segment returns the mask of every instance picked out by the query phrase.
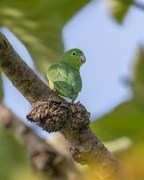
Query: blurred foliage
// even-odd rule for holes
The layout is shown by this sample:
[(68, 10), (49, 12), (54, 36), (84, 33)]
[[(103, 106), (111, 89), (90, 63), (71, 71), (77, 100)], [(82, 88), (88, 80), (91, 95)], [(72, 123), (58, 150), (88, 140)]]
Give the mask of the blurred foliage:
[(111, 12), (113, 16), (117, 21), (118, 23), (122, 23), (128, 11), (132, 4), (133, 4), (134, 0), (112, 0), (110, 1), (111, 5), (110, 4), (111, 8)]
[(144, 109), (143, 111), (144, 103), (144, 53), (142, 49), (140, 47), (135, 65), (134, 70), (133, 76), (129, 83), (130, 83), (133, 92), (133, 96), (131, 100), (119, 105), (113, 111), (108, 114), (95, 121), (90, 125), (92, 129), (102, 141), (110, 141), (122, 137), (120, 136), (125, 136), (130, 137), (134, 142), (138, 139), (143, 139), (144, 137), (144, 129), (143, 131), (144, 123)]
[(19, 144), (18, 143), (14, 138), (12, 134), (8, 131), (4, 129), (0, 128), (0, 179), (3, 180), (9, 180), (13, 173), (18, 171), (19, 168), (21, 167), (21, 168), (26, 165), (28, 166), (29, 164), (27, 155), (25, 149)]
[(49, 179), (48, 177), (42, 176), (36, 172), (34, 173), (31, 169), (29, 161), (29, 158), (25, 148), (20, 144), (18, 142), (14, 137), (12, 133), (6, 129), (0, 128), (0, 180), (26, 180), (24, 179), (31, 180), (42, 180)]
[(75, 0), (73, 1), (71, 0), (19, 0), (21, 1), (14, 0), (0, 0), (0, 26), (4, 26), (9, 28), (19, 39), (28, 49), (36, 65), (38, 70), (45, 75), (47, 70), (50, 65), (58, 60), (63, 52), (62, 33), (62, 29), (65, 23), (83, 6), (91, 0), (81, 0), (83, 1)]
[(31, 171), (30, 169), (25, 166), (26, 167), (24, 167), (20, 169), (17, 169), (19, 170), (14, 172), (9, 180), (53, 180), (47, 176), (47, 178), (44, 176), (42, 176), (36, 172)]
[[(129, 138), (133, 141), (132, 142), (131, 146), (126, 148), (126, 149), (120, 151), (115, 154), (120, 161), (128, 167), (130, 168), (130, 173), (131, 179), (138, 180), (140, 180), (144, 178), (144, 158), (143, 154), (144, 150), (144, 145), (143, 141), (144, 137), (144, 108), (143, 110), (144, 104), (144, 52), (142, 48), (140, 48), (137, 57), (134, 68), (133, 75), (129, 83), (131, 86), (133, 92), (133, 96), (132, 99), (126, 102), (121, 104), (109, 113), (95, 121), (91, 124), (91, 127), (94, 133), (103, 141), (111, 141), (113, 140), (124, 136)], [(125, 142), (124, 141), (119, 144), (116, 144), (117, 148), (121, 148)]]
[(125, 151), (122, 151), (117, 154), (116, 155), (118, 159), (119, 159), (122, 164), (123, 164), (128, 168), (129, 172), (129, 179), (127, 180), (143, 180), (144, 178), (144, 158), (143, 154), (144, 150), (144, 145), (143, 140), (138, 140), (138, 138), (136, 142), (135, 140), (135, 144), (132, 147)]
[(3, 89), (2, 86), (2, 74), (0, 70), (0, 100), (2, 100), (4, 95)]

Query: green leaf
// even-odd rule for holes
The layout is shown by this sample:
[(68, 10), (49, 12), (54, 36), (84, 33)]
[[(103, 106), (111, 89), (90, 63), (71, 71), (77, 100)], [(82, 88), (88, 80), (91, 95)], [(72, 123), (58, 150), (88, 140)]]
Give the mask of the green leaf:
[(108, 114), (97, 120), (92, 123), (91, 126), (92, 129), (100, 139), (104, 141), (108, 141), (113, 140), (122, 136), (125, 136), (129, 137), (135, 141), (137, 141), (137, 139), (143, 139), (144, 137), (144, 53), (142, 49), (140, 48), (135, 65), (132, 80), (129, 82), (132, 88), (133, 92), (133, 98), (129, 101), (122, 104), (121, 104)]
[(31, 169), (29, 157), (25, 148), (17, 141), (13, 135), (9, 130), (4, 128), (0, 128), (0, 180), (23, 180), (27, 179), (28, 180), (47, 180), (50, 178), (47, 176), (41, 176), (41, 174), (40, 173), (36, 173)]
[(46, 1), (38, 0), (19, 0), (21, 1), (13, 0), (0, 0), (0, 25), (8, 27), (24, 44), (28, 49), (39, 71), (45, 74), (49, 66), (54, 63), (59, 59), (62, 54), (64, 50), (62, 40), (62, 29), (65, 23), (83, 6), (91, 0), (85, 0), (81, 1), (77, 0), (72, 1), (70, 0), (44, 0)]
[(2, 100), (4, 95), (2, 85), (2, 76), (1, 78), (2, 75), (0, 70), (0, 100)]
[(27, 166), (28, 168), (29, 164), (27, 154), (25, 149), (17, 142), (13, 136), (9, 131), (2, 128), (0, 128), (0, 179), (6, 180), (10, 180), (11, 178), (12, 173), (17, 172), (19, 168), (22, 168), (23, 166)]
[(130, 8), (134, 1), (135, 0), (111, 0), (110, 4), (111, 3), (110, 7), (111, 5), (111, 12), (113, 16), (117, 21), (118, 23), (122, 23), (125, 17), (128, 12), (129, 8)]

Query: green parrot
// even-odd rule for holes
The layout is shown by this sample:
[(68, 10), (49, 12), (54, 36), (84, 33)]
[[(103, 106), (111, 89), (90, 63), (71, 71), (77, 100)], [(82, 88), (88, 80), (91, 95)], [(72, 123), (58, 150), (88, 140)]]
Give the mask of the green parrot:
[(49, 79), (49, 84), (50, 88), (62, 96), (67, 97), (72, 100), (72, 103), (74, 103), (74, 101), (77, 97), (82, 88), (82, 82), (79, 70), (80, 70), (80, 66), (84, 63), (85, 63), (86, 59), (83, 52), (81, 50), (74, 48), (75, 49), (71, 49), (64, 53), (63, 55), (56, 64), (52, 65), (48, 70), (47, 75), (48, 81)]

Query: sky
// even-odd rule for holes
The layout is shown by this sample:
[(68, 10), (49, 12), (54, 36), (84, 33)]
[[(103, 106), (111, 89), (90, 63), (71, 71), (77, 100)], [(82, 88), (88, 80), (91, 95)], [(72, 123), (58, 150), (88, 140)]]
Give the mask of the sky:
[[(80, 69), (83, 85), (82, 90), (76, 100), (81, 102), (91, 114), (91, 120), (94, 120), (99, 117), (110, 111), (119, 104), (131, 98), (132, 96), (132, 92), (130, 86), (126, 85), (125, 81), (131, 77), (135, 58), (139, 45), (144, 43), (144, 12), (134, 7), (132, 7), (127, 15), (123, 24), (121, 25), (117, 24), (113, 17), (111, 15), (108, 1), (103, 0), (99, 1), (93, 0), (73, 16), (63, 29), (63, 40), (65, 48), (65, 51), (71, 48), (78, 48), (84, 51), (87, 61)], [(3, 76), (4, 82), (4, 89), (5, 93), (4, 104), (14, 112), (18, 117), (41, 133), (41, 136), (45, 136), (45, 133), (40, 131), (34, 124), (29, 124), (25, 117), (30, 112), (31, 108), (30, 104), (25, 99), (11, 84), (7, 78)], [(8, 29), (2, 27), (2, 33), (6, 36), (18, 53), (28, 64), (32, 68), (36, 71), (30, 56), (25, 48)], [(42, 75), (39, 76), (44, 80)]]
[(144, 19), (144, 13), (140, 10), (133, 7), (130, 10), (122, 26), (117, 23), (111, 15), (108, 1), (93, 1), (84, 7), (78, 15), (76, 14), (71, 20), (64, 28), (63, 33), (63, 37), (66, 50), (76, 46), (83, 50), (86, 56), (87, 60), (86, 65), (85, 63), (81, 69), (81, 72), (83, 80), (83, 88), (78, 98), (87, 108), (91, 112), (92, 118), (99, 117), (105, 113), (113, 109), (118, 104), (127, 100), (132, 97), (132, 93), (130, 87), (125, 85), (126, 78), (130, 78), (132, 70), (138, 47), (138, 45), (144, 42), (144, 24), (142, 23)]

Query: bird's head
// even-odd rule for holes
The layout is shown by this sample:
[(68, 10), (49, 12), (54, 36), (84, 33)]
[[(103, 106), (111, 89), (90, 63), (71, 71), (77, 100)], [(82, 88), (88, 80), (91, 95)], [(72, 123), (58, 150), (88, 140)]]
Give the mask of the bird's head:
[(83, 52), (81, 50), (74, 48), (75, 49), (71, 49), (64, 53), (62, 57), (61, 57), (59, 61), (67, 64), (73, 67), (78, 70), (79, 70), (81, 65), (86, 62), (86, 59)]

